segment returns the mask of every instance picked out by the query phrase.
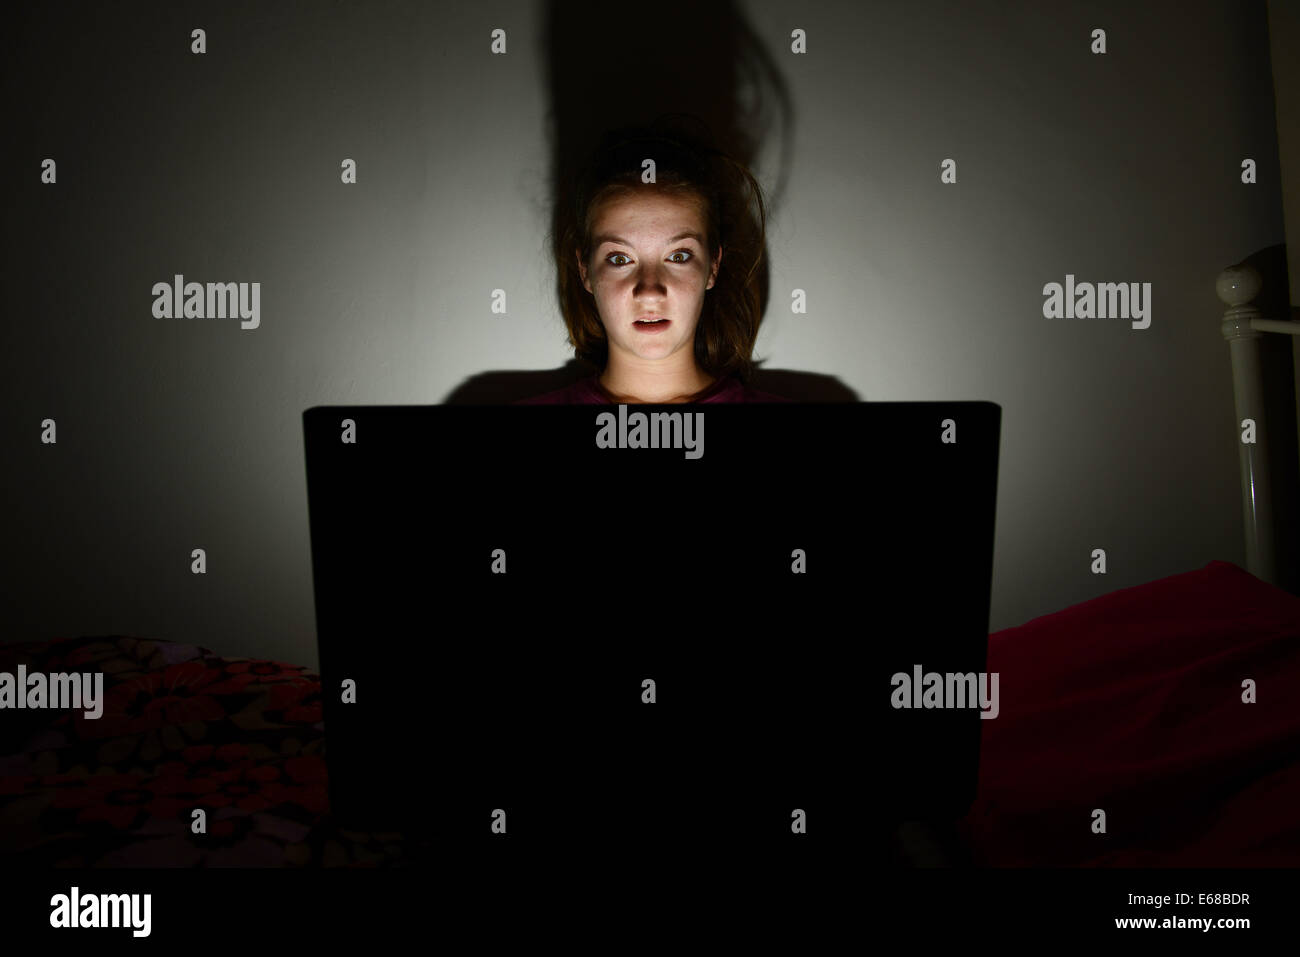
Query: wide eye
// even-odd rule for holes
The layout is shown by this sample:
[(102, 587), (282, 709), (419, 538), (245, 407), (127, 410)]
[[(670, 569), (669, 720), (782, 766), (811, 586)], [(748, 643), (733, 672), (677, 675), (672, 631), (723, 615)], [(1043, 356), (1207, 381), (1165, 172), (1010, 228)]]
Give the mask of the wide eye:
[[(684, 264), (689, 261), (693, 254), (691, 251), (683, 249), (677, 251), (670, 255), (670, 261), (680, 264)], [(626, 263), (613, 261), (616, 257), (620, 257), (625, 260), (630, 258), (625, 254), (615, 252), (606, 257), (606, 261), (615, 266), (625, 265)], [(684, 259), (675, 259), (671, 257), (680, 256), (688, 257)]]

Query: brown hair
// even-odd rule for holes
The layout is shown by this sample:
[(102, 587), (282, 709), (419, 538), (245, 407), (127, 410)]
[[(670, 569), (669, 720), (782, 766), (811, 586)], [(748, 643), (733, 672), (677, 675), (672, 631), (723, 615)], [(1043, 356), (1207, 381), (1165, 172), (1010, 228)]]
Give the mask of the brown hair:
[[(571, 203), (559, 210), (553, 240), (562, 315), (577, 358), (602, 371), (608, 360), (608, 341), (592, 295), (584, 288), (574, 252), (589, 263), (592, 252), (592, 223), (597, 205), (607, 198), (647, 190), (699, 199), (704, 213), (708, 262), (714, 261), (721, 243), (724, 252), (713, 287), (706, 291), (693, 342), (696, 366), (714, 378), (733, 376), (747, 384), (756, 366), (752, 354), (762, 317), (757, 273), (765, 248), (765, 208), (761, 187), (747, 166), (680, 130), (664, 132), (651, 126), (608, 132), (576, 182)], [(655, 160), (656, 183), (641, 183), (643, 159)], [(756, 216), (750, 212), (747, 191), (756, 202)]]

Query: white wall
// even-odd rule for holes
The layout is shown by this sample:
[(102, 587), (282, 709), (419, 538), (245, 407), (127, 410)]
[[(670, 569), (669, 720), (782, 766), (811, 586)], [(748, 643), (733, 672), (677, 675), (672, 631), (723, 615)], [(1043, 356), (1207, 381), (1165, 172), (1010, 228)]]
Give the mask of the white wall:
[[(439, 403), (467, 377), (489, 370), (550, 368), (567, 360), (546, 245), (552, 64), (543, 41), (546, 7), (506, 4), (224, 5), (196, 13), (159, 5), (133, 17), (95, 6), (68, 18), (44, 8), (21, 14), (6, 66), (21, 102), (4, 167), (14, 198), (5, 223), (8, 316), (3, 333), (4, 621), (10, 640), (114, 632), (194, 642), (222, 652), (317, 664), (300, 413), (311, 405)], [(1230, 373), (1213, 281), (1221, 268), (1283, 239), (1265, 7), (1229, 1), (1153, 4), (810, 3), (744, 3), (734, 9), (775, 67), (791, 110), (760, 144), (757, 172), (769, 187), (785, 178), (769, 230), (772, 299), (758, 350), (771, 367), (833, 374), (867, 400), (986, 399), (1004, 408), (991, 631), (1109, 591), (1199, 567), (1216, 558), (1245, 565)], [(261, 327), (153, 319), (150, 287), (178, 271), (197, 281), (261, 281)], [(1144, 331), (1123, 321), (1044, 319), (1042, 287), (1071, 273), (1080, 281), (1152, 283), (1153, 320)], [(655, 70), (590, 75), (591, 97), (616, 105), (631, 76), (654, 87)], [(685, 38), (697, 12), (655, 8)], [(583, 46), (566, 37), (557, 56), (581, 75)], [(662, 92), (688, 110), (701, 93), (685, 82)], [(509, 53), (488, 55), (491, 28), (508, 29)], [(790, 289), (808, 290), (810, 313), (790, 315)], [(192, 55), (188, 31), (206, 26), (209, 53)], [(339, 184), (341, 158), (358, 160), (357, 186)], [(40, 161), (59, 160), (58, 186), (39, 183)], [(39, 422), (58, 420), (58, 446), (39, 444)], [(190, 548), (207, 548), (208, 574), (190, 574)], [(508, 289), (509, 314), (491, 315), (489, 292)], [(1259, 184), (1240, 183), (1241, 158), (1258, 160)], [(1094, 547), (1108, 550), (1109, 574), (1089, 571)], [(808, 54), (788, 52), (794, 28), (807, 30)], [(1106, 29), (1108, 53), (1090, 53), (1092, 29)], [(957, 160), (957, 184), (939, 182), (944, 158)], [(731, 47), (705, 37), (719, 58)]]

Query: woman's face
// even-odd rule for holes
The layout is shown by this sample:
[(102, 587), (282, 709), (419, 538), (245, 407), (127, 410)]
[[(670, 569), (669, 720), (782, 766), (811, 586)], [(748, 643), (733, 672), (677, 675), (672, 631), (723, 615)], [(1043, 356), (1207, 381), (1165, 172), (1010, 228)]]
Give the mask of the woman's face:
[[(638, 196), (619, 195), (599, 205), (593, 223), (593, 250), (591, 263), (578, 262), (585, 288), (592, 293), (612, 352), (647, 360), (663, 359), (685, 350), (693, 363), (694, 334), (702, 309), (705, 291), (715, 283), (722, 249), (711, 263), (707, 255), (704, 217), (698, 201), (648, 191)], [(637, 321), (647, 317), (660, 317), (668, 321), (648, 326)]]

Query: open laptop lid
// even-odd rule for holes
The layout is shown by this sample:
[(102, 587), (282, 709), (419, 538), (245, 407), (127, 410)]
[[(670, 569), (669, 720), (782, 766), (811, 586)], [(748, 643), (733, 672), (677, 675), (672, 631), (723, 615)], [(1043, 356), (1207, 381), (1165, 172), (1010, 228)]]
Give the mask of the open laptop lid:
[(903, 819), (960, 817), (974, 796), (981, 722), (996, 715), (997, 684), (985, 672), (1001, 408), (987, 401), (693, 406), (317, 407), (304, 412), (312, 555), (333, 814), (349, 827), (423, 835), (438, 843), (475, 846), (508, 833), (515, 841), (576, 845), (724, 839), (759, 846), (800, 834), (842, 841)]

